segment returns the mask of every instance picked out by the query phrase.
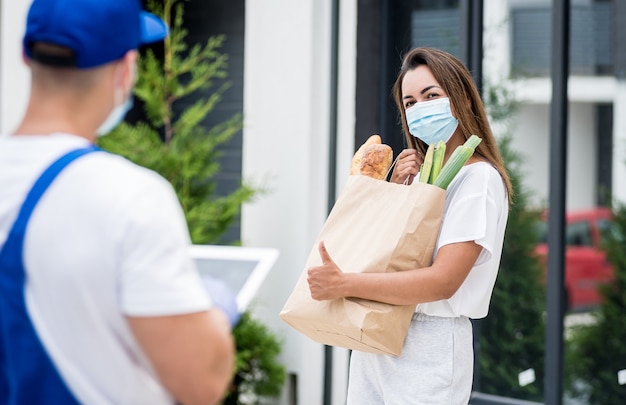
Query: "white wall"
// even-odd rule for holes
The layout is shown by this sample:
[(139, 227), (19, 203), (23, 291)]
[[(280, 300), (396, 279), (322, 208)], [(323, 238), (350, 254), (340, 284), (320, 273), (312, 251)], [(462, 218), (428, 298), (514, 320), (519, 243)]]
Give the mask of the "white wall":
[(22, 61), (22, 47), (21, 40), (23, 36), (26, 16), (30, 1), (22, 0), (0, 0), (0, 134), (10, 132), (17, 126), (25, 110), (29, 92), (29, 73)]
[(626, 205), (626, 81), (620, 80), (617, 85), (616, 96), (614, 104), (613, 117), (614, 122), (613, 129), (613, 197)]
[[(337, 154), (336, 195), (338, 196), (345, 185), (350, 169), (351, 161), (354, 151), (356, 100), (356, 90), (357, 0), (340, 0), (339, 61), (338, 94)], [(347, 386), (349, 356), (348, 349), (333, 348), (333, 364), (332, 405), (345, 405)], [(312, 403), (312, 405), (319, 405), (319, 403)], [(303, 401), (299, 403), (305, 405)]]
[[(566, 209), (581, 209), (593, 207), (595, 203), (596, 171), (597, 164), (596, 121), (594, 105), (589, 103), (570, 103), (568, 125), (567, 179), (566, 188)], [(513, 136), (513, 148), (521, 154), (524, 160), (522, 167), (526, 173), (523, 179), (524, 186), (532, 192), (532, 203), (537, 206), (546, 207), (549, 199), (550, 120), (550, 104), (526, 104), (521, 107), (515, 122), (515, 128)]]
[[(331, 0), (275, 0), (263, 2), (248, 0), (246, 4), (244, 95), (243, 170), (244, 178), (263, 183), (269, 192), (244, 208), (242, 216), (242, 237), (244, 245), (278, 247), (281, 252), (281, 257), (266, 281), (256, 302), (255, 315), (280, 334), (284, 342), (282, 359), (290, 372), (297, 374), (299, 405), (322, 403), (324, 366), (323, 347), (300, 334), (279, 319), (278, 315), (302, 272), (305, 261), (327, 214), (329, 116)], [(348, 172), (353, 149), (355, 64), (356, 0), (342, 2), (339, 99), (338, 189), (342, 187)], [(345, 398), (347, 355), (346, 350), (334, 349), (333, 404), (342, 404)]]

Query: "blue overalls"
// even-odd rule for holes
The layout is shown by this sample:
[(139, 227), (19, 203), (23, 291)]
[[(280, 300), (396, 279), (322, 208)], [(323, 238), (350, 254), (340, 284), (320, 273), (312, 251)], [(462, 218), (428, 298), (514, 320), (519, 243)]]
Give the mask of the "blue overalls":
[(31, 215), (40, 198), (59, 173), (76, 158), (100, 149), (94, 146), (71, 151), (50, 165), (37, 180), (27, 196), (0, 252), (0, 367), (0, 405), (79, 404), (63, 381), (40, 341), (27, 312), (25, 298), (25, 284), (26, 278), (23, 260), (23, 247), (26, 228)]

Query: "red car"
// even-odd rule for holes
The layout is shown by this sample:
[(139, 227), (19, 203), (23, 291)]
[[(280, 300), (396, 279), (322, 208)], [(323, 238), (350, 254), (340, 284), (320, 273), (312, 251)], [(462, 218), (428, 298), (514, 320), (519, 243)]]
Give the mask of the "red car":
[[(565, 259), (565, 276), (566, 300), (569, 310), (582, 310), (591, 308), (598, 305), (602, 299), (598, 292), (598, 285), (610, 282), (613, 278), (613, 271), (602, 248), (603, 241), (610, 231), (612, 214), (609, 208), (598, 207), (593, 209), (581, 211), (566, 212)], [(536, 251), (545, 267), (547, 256), (547, 222), (543, 221), (541, 225), (540, 242), (536, 249)]]

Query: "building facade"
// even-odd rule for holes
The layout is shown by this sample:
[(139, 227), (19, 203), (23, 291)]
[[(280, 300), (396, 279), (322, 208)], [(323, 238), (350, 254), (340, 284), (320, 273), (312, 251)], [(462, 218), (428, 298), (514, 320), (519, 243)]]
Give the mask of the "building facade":
[[(436, 46), (459, 55), (461, 30), (460, 1), (398, 0), (229, 0), (206, 2), (192, 0), (186, 3), (186, 23), (190, 31), (190, 41), (202, 41), (214, 34), (228, 34), (223, 51), (230, 55), (230, 88), (214, 119), (242, 111), (245, 129), (224, 147), (222, 189), (226, 192), (242, 178), (263, 187), (267, 192), (243, 208), (240, 222), (230, 232), (229, 238), (250, 246), (278, 247), (282, 254), (258, 296), (252, 311), (284, 341), (282, 357), (290, 376), (279, 404), (342, 404), (345, 394), (349, 353), (341, 348), (330, 351), (292, 330), (277, 316), (303, 269), (304, 262), (332, 204), (347, 179), (353, 150), (372, 134), (377, 133), (399, 153), (404, 146), (397, 115), (391, 99), (391, 87), (404, 52), (414, 46)], [(623, 1), (572, 0), (572, 53), (569, 92), (567, 209), (586, 208), (609, 203), (611, 196), (626, 203), (626, 34), (626, 6)], [(548, 187), (550, 108), (550, 0), (484, 0), (484, 81), (488, 84), (511, 86), (521, 105), (512, 125), (513, 146), (524, 156), (525, 184), (533, 193), (533, 202), (540, 207), (548, 203)], [(28, 74), (21, 57), (21, 39), (29, 0), (0, 0), (0, 133), (9, 133), (17, 124), (25, 108), (28, 92)]]

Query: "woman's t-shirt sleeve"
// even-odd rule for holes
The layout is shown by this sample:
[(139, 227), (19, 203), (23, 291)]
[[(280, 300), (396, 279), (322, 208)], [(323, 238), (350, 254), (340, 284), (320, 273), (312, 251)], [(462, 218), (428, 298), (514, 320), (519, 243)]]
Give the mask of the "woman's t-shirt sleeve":
[[(502, 196), (498, 197), (494, 195), (494, 189), (492, 183), (501, 181), (499, 174), (492, 168), (486, 165), (470, 171), (457, 182), (452, 184), (448, 190), (444, 215), (436, 249), (449, 244), (469, 241), (473, 241), (483, 247), (476, 265), (483, 263), (491, 259), (495, 247), (499, 245), (497, 238), (499, 237), (498, 224), (502, 204), (495, 199), (502, 200)], [(503, 190), (502, 186), (494, 188)]]

